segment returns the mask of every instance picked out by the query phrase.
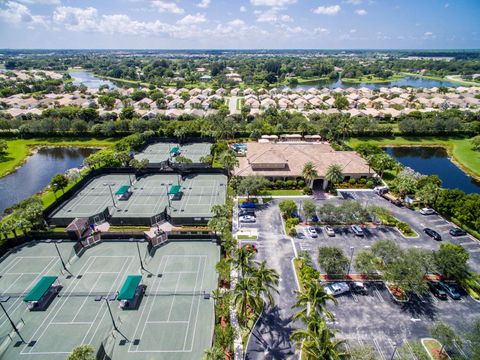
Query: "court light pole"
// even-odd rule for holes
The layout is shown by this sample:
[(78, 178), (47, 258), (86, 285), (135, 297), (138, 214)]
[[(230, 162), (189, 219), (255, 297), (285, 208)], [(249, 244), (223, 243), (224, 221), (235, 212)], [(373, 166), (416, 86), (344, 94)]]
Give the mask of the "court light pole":
[(103, 183), (104, 186), (108, 186), (113, 204), (113, 206), (116, 208), (117, 207), (116, 204), (113, 193), (111, 186), (115, 185), (114, 184), (108, 183)]
[(147, 271), (144, 266), (143, 263), (141, 256), (139, 245), (139, 242), (144, 242), (144, 239), (136, 240), (134, 238), (130, 238), (129, 240), (130, 242), (134, 242), (136, 243), (137, 251), (141, 268), (142, 269), (140, 270)]
[(391, 360), (393, 360), (396, 353), (398, 347), (396, 343), (392, 344), (394, 345), (394, 350), (390, 359)]
[(18, 329), (11, 318), (8, 313), (4, 307), (2, 302), (0, 302), (0, 306), (5, 314), (15, 332), (19, 337), (21, 339), (22, 343), (26, 343), (22, 336), (21, 335)]
[(58, 248), (57, 243), (62, 243), (62, 240), (59, 240), (56, 242), (50, 239), (46, 240), (47, 243), (52, 243), (52, 241), (54, 245), (60, 260), (63, 268), (66, 272), (70, 273), (66, 267), (65, 263)]
[(58, 200), (56, 193), (58, 184), (56, 183), (53, 184), (53, 189), (54, 195), (56, 200)]
[(352, 263), (354, 251), (355, 248), (352, 245), (350, 248), (351, 253), (350, 256), (349, 268), (348, 266), (347, 276), (349, 275)]

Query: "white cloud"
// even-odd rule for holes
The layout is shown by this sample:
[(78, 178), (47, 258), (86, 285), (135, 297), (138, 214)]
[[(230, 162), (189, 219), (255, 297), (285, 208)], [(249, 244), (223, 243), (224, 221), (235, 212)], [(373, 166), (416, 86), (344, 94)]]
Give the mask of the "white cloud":
[(240, 6), (239, 11), (242, 12), (246, 12), (247, 10), (245, 6)]
[(449, 3), (446, 3), (444, 6), (444, 8), (448, 8), (449, 7)]
[(257, 19), (257, 22), (275, 23), (288, 22), (292, 22), (293, 20), (289, 15), (283, 14), (279, 14), (279, 13), (282, 9), (277, 7), (273, 7), (265, 11), (256, 10), (254, 13)]
[(167, 12), (171, 13), (180, 14), (184, 13), (184, 9), (180, 8), (175, 2), (166, 1), (162, 0), (155, 0), (150, 4), (160, 12)]
[(354, 5), (358, 5), (362, 3), (364, 1), (360, 0), (346, 0), (346, 3)]
[(99, 23), (98, 14), (97, 9), (91, 7), (85, 8), (67, 7), (64, 6), (56, 8), (53, 14), (53, 21), (64, 26), (67, 30), (76, 31), (94, 31), (98, 29)]
[(340, 5), (333, 5), (329, 6), (320, 6), (313, 10), (313, 12), (316, 14), (329, 15), (335, 15), (339, 13), (341, 9)]
[(359, 9), (355, 10), (355, 13), (360, 16), (362, 16), (367, 15), (367, 11), (363, 9)]
[(208, 8), (211, 2), (211, 0), (201, 0), (200, 3), (197, 4), (197, 7), (204, 8)]
[(0, 9), (0, 20), (11, 23), (15, 24), (22, 23), (28, 24), (29, 27), (35, 27), (36, 25), (40, 25), (47, 26), (47, 22), (43, 16), (32, 15), (29, 9), (24, 5), (17, 2), (11, 1), (7, 1), (5, 4), (5, 8)]
[(318, 27), (314, 29), (313, 32), (316, 35), (326, 35), (330, 33), (330, 31), (329, 30), (325, 28)]
[(435, 33), (431, 32), (432, 31), (428, 31), (423, 34), (423, 39), (429, 39), (427, 40), (433, 39), (437, 38), (436, 37)]
[(352, 34), (357, 32), (357, 30), (356, 29), (352, 29), (351, 28), (350, 33), (352, 33)]
[(193, 25), (203, 23), (207, 21), (207, 20), (204, 14), (200, 14), (198, 13), (194, 15), (189, 14), (178, 21), (177, 22), (178, 25)]
[(17, 0), (17, 2), (25, 4), (35, 4), (52, 5), (58, 5), (61, 3), (60, 0)]
[(265, 6), (278, 7), (282, 7), (288, 5), (294, 4), (298, 1), (296, 0), (250, 0), (250, 3), (255, 6)]

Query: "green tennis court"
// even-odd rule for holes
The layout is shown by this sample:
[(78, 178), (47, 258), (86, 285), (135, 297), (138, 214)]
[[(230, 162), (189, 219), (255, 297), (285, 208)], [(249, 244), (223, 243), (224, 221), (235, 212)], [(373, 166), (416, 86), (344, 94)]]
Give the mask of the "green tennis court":
[[(151, 145), (150, 145), (143, 151), (135, 155), (135, 158), (139, 160), (147, 159), (151, 165), (163, 163), (169, 159), (174, 161), (174, 157), (172, 154), (180, 155), (191, 160), (195, 163), (199, 163), (202, 157), (210, 154), (211, 143), (188, 143), (184, 144), (172, 143), (156, 143)], [(177, 151), (171, 151), (173, 150), (179, 150)]]
[[(227, 183), (227, 177), (222, 174), (195, 174), (182, 178), (181, 174), (157, 174), (147, 175), (136, 180), (133, 174), (109, 174), (94, 178), (70, 199), (59, 206), (51, 216), (52, 221), (56, 224), (65, 226), (76, 217), (91, 217), (104, 212), (107, 208), (113, 219), (122, 219), (124, 224), (128, 224), (129, 220), (140, 222), (144, 225), (151, 225), (151, 218), (165, 212), (174, 219), (178, 219), (177, 223), (206, 223), (212, 215), (211, 211), (212, 205), (225, 203)], [(182, 196), (178, 199), (169, 199), (168, 191), (178, 185), (177, 192), (181, 190)], [(133, 194), (126, 200), (119, 200), (117, 197), (129, 189)]]
[[(202, 357), (203, 351), (211, 345), (214, 325), (214, 298), (205, 298), (204, 293), (211, 294), (217, 283), (214, 265), (219, 259), (219, 246), (209, 242), (184, 241), (180, 242), (171, 242), (158, 249), (153, 257), (147, 256), (146, 243), (139, 244), (146, 271), (141, 271), (135, 243), (126, 242), (104, 242), (90, 249), (80, 258), (72, 257), (68, 267), (71, 275), (61, 272), (61, 264), (53, 244), (43, 243), (24, 247), (0, 262), (0, 288), (3, 296), (11, 296), (3, 304), (26, 343), (21, 342), (19, 336), (12, 332), (12, 327), (4, 315), (0, 315), (0, 359), (64, 359), (73, 348), (80, 344), (92, 344), (96, 350), (101, 349), (112, 359), (198, 359)], [(63, 288), (45, 311), (28, 311), (23, 298), (44, 275), (58, 276)], [(112, 319), (109, 314), (106, 300), (98, 297), (118, 294), (129, 276), (135, 281), (139, 274), (147, 289), (136, 310), (121, 310), (117, 299), (108, 302), (115, 323), (119, 331), (114, 331)], [(59, 250), (65, 260), (73, 254), (71, 241), (58, 244)]]

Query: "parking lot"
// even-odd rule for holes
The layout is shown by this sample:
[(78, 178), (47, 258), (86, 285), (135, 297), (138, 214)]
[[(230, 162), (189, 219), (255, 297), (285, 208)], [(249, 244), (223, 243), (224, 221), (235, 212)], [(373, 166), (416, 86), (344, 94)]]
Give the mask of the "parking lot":
[[(466, 324), (480, 314), (480, 304), (463, 292), (461, 300), (439, 300), (431, 294), (420, 296), (412, 295), (409, 301), (404, 303), (395, 301), (382, 282), (367, 283), (368, 295), (345, 294), (338, 297), (338, 304), (331, 307), (336, 319), (334, 326), (339, 330), (338, 337), (347, 340), (347, 346), (370, 345), (376, 350), (379, 359), (390, 359), (397, 347), (402, 349), (393, 357), (417, 359), (411, 348), (411, 342), (430, 335), (429, 328), (437, 321), (443, 321), (451, 325), (460, 332), (465, 329)], [(321, 227), (317, 228), (319, 237), (314, 238), (309, 235), (305, 227), (298, 226), (299, 235), (289, 243), (284, 233), (278, 206), (279, 200), (273, 201), (256, 212), (257, 220), (254, 224), (239, 224), (239, 229), (255, 229), (259, 234), (257, 240), (243, 240), (242, 242), (256, 243), (258, 250), (257, 258), (267, 260), (270, 266), (283, 269), (280, 292), (283, 296), (284, 311), (287, 312), (288, 296), (293, 303), (297, 286), (296, 281), (284, 281), (283, 275), (291, 264), (292, 256), (301, 251), (309, 251), (318, 269), (317, 253), (318, 246), (337, 246), (342, 248), (347, 256), (356, 251), (367, 249), (378, 239), (391, 239), (404, 248), (414, 247), (432, 250), (437, 249), (442, 242), (435, 241), (422, 232), (424, 227), (431, 227), (441, 234), (443, 242), (449, 241), (464, 246), (469, 252), (471, 257), (469, 265), (476, 272), (480, 267), (480, 243), (469, 236), (453, 237), (447, 233), (452, 225), (438, 215), (423, 216), (416, 212), (402, 208), (398, 208), (371, 192), (354, 192), (346, 194), (346, 198), (358, 200), (365, 204), (374, 204), (386, 207), (398, 218), (409, 223), (420, 236), (413, 238), (405, 238), (396, 229), (382, 226), (363, 227), (364, 237), (355, 236), (349, 226), (335, 227), (335, 237), (328, 237)], [(253, 336), (247, 351), (249, 358), (260, 358), (251, 355), (260, 352), (251, 352), (262, 345)], [(340, 203), (343, 199), (335, 198), (328, 200), (315, 200), (318, 206), (327, 202)], [(299, 206), (305, 199), (294, 199)], [(457, 352), (462, 355), (465, 349), (456, 348)], [(350, 272), (355, 272), (354, 263)], [(292, 251), (286, 250), (289, 244)]]

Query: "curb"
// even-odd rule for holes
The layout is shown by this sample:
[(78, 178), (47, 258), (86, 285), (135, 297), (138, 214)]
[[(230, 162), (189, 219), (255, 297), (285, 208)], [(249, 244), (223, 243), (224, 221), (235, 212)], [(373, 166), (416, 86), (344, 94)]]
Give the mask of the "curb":
[[(248, 345), (250, 342), (250, 340), (257, 324), (260, 320), (261, 319), (263, 314), (266, 307), (266, 304), (264, 300), (262, 299), (263, 300), (263, 304), (262, 311), (258, 316), (258, 317), (253, 325), (246, 342), (246, 348), (244, 352), (243, 351), (243, 355), (242, 359), (245, 359), (247, 355), (248, 351)], [(242, 345), (243, 347), (243, 344)]]
[(407, 299), (405, 300), (400, 300), (395, 297), (391, 291), (387, 283), (385, 283), (385, 287), (386, 285), (387, 290), (390, 294), (394, 301), (398, 302), (399, 303), (406, 303), (410, 301), (410, 296), (409, 298), (407, 294)]
[[(425, 351), (428, 355), (431, 360), (436, 360), (429, 351), (424, 343), (425, 340), (429, 340), (434, 341), (440, 345), (441, 347), (441, 343), (437, 340), (433, 338), (422, 338), (421, 341), (421, 343)], [(448, 359), (451, 359), (447, 352), (445, 350), (444, 352), (447, 356)]]

